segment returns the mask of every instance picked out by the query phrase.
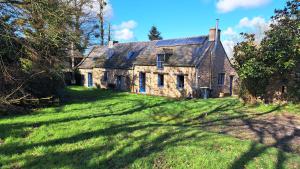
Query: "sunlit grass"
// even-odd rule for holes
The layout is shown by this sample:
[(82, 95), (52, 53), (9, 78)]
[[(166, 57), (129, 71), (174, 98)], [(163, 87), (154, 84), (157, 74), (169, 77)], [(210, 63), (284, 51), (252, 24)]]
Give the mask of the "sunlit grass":
[(274, 105), (245, 106), (238, 99), (232, 98), (200, 100), (175, 100), (166, 98), (108, 91), (78, 87), (71, 87), (64, 94), (64, 104), (59, 107), (53, 107), (36, 110), (29, 115), (0, 117), (0, 168), (107, 168), (213, 168), (300, 168), (300, 155), (286, 153), (276, 148), (270, 147), (250, 141), (237, 139), (226, 135), (203, 130), (198, 123), (199, 117), (205, 121), (211, 121), (231, 117), (248, 116), (259, 113), (274, 113), (289, 112), (295, 114), (299, 113), (298, 105), (290, 105), (278, 108)]

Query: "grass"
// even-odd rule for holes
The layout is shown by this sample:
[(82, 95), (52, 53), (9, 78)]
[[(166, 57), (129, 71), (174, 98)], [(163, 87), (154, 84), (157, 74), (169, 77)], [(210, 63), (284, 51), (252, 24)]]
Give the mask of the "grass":
[(29, 115), (0, 117), (0, 168), (79, 168), (201, 168), (237, 168), (300, 168), (300, 158), (298, 154), (288, 153), (274, 147), (265, 145), (249, 140), (241, 140), (225, 134), (206, 130), (200, 126), (213, 121), (218, 125), (224, 125), (223, 118), (247, 118), (259, 114), (279, 114), (283, 112), (288, 112), (299, 115), (299, 105), (276, 106), (272, 105), (245, 106), (238, 100), (234, 98), (199, 100), (176, 100), (159, 97), (123, 93), (78, 87), (72, 87), (66, 90), (64, 104), (58, 107), (53, 107), (36, 110)]

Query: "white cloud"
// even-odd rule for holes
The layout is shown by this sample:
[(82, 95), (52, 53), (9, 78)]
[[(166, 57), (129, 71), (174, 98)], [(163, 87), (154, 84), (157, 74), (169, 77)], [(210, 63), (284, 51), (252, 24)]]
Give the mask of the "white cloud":
[(222, 44), (223, 44), (225, 50), (229, 58), (232, 58), (233, 54), (233, 51), (235, 44), (236, 46), (236, 42), (235, 42), (231, 40), (224, 40)]
[(114, 36), (116, 40), (129, 40), (134, 38), (134, 34), (133, 31), (132, 31), (128, 29), (120, 29), (122, 30), (118, 30), (114, 32)]
[(223, 33), (224, 35), (229, 36), (234, 36), (238, 34), (238, 33), (234, 31), (232, 27), (228, 27)]
[(271, 0), (218, 0), (217, 5), (217, 9), (219, 12), (224, 13), (232, 11), (238, 8), (250, 8), (257, 7), (268, 4)]
[(112, 29), (116, 29), (114, 30), (119, 29), (134, 29), (137, 25), (137, 23), (133, 20), (128, 20), (130, 21), (123, 22), (119, 25), (113, 25)]
[(120, 41), (122, 40), (127, 41), (133, 39), (135, 37), (134, 34), (133, 29), (135, 29), (137, 25), (137, 23), (133, 20), (128, 20), (130, 21), (123, 22), (119, 25), (114, 25), (112, 26), (113, 32), (113, 33), (115, 40), (120, 40)]
[(242, 18), (235, 26), (229, 27), (224, 31), (223, 36), (224, 41), (223, 42), (224, 47), (229, 57), (233, 56), (233, 48), (235, 44), (243, 40), (239, 34), (240, 32), (249, 33), (253, 33), (255, 34), (256, 42), (259, 43), (264, 37), (265, 33), (269, 28), (271, 21), (267, 21), (263, 18), (259, 16), (251, 19), (247, 17)]
[(269, 30), (270, 28), (271, 21), (266, 21), (264, 18), (260, 17), (255, 17), (251, 19), (245, 17), (241, 19), (237, 27), (240, 28), (246, 29), (246, 32), (254, 33), (258, 42), (261, 41), (265, 34), (265, 32)]
[(259, 17), (255, 17), (251, 19), (250, 19), (247, 17), (242, 18), (239, 23), (238, 26), (238, 27), (243, 28), (259, 29), (268, 30), (269, 28), (270, 23), (269, 21), (267, 22), (264, 18), (257, 16)]
[[(85, 7), (85, 11), (89, 12), (92, 16), (97, 16), (98, 13), (99, 15), (100, 7), (99, 2), (98, 0), (94, 0), (90, 2), (92, 3), (86, 6)], [(108, 20), (112, 18), (114, 14), (112, 5), (111, 4), (109, 0), (105, 0), (107, 4), (104, 9), (104, 18)]]
[(113, 17), (114, 13), (113, 14), (113, 9), (112, 5), (108, 2), (105, 8), (104, 9), (104, 17), (107, 19), (111, 19)]

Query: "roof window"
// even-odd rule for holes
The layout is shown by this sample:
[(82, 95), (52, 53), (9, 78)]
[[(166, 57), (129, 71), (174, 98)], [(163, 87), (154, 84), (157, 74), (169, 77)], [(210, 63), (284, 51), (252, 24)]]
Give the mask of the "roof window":
[(129, 53), (128, 51), (127, 58), (127, 59), (131, 59), (135, 54), (135, 52), (131, 51)]

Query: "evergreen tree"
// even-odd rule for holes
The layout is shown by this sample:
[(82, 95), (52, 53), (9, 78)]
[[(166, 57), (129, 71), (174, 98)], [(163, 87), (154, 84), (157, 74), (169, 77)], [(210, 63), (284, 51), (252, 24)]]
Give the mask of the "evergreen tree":
[(148, 39), (152, 41), (155, 40), (162, 40), (163, 39), (160, 32), (158, 30), (156, 26), (152, 26), (148, 36), (150, 38)]

